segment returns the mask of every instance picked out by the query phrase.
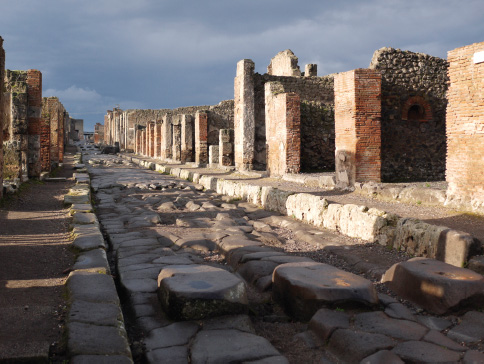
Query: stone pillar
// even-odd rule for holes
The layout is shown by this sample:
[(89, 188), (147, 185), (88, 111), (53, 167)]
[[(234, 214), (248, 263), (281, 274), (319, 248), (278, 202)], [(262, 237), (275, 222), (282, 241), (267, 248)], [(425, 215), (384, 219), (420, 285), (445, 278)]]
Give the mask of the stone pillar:
[(335, 144), (336, 148), (335, 155), (337, 186), (341, 188), (354, 186), (354, 182), (381, 181), (381, 75), (379, 71), (368, 69), (357, 69), (349, 72), (337, 74), (334, 79), (335, 101)]
[(159, 159), (161, 156), (161, 150), (162, 130), (162, 124), (160, 120), (159, 120), (155, 122), (155, 126), (154, 137), (155, 145), (154, 158)]
[(148, 157), (154, 157), (155, 153), (155, 140), (154, 136), (155, 130), (155, 122), (153, 121), (151, 122), (149, 122), (147, 126), (148, 134)]
[(193, 156), (194, 142), (194, 127), (193, 118), (191, 115), (183, 114), (181, 118), (181, 163), (191, 162), (195, 161), (194, 160)]
[(200, 164), (204, 164), (208, 163), (208, 114), (205, 112), (197, 112), (195, 116), (195, 162)]
[(68, 115), (65, 110), (64, 106), (59, 102), (58, 101), (59, 107), (58, 128), (58, 138), (59, 146), (58, 144), (59, 156), (59, 163), (63, 163), (64, 152), (65, 148), (64, 149), (65, 129), (66, 121), (70, 119)]
[(162, 129), (161, 136), (162, 134), (161, 147), (161, 160), (167, 160), (172, 158), (172, 117), (169, 113), (163, 116), (162, 123)]
[(147, 133), (145, 128), (143, 131), (142, 129), (141, 144), (141, 154), (142, 156), (146, 156), (147, 151), (146, 140), (146, 135)]
[(446, 205), (453, 207), (484, 213), (484, 64), (484, 41), (452, 50), (448, 52), (449, 67), (448, 72), (450, 83), (447, 95), (448, 99), (446, 121), (447, 149), (446, 178), (448, 185)]
[(233, 166), (233, 151), (234, 129), (220, 129), (219, 134), (219, 164), (222, 166)]
[(39, 177), (42, 170), (40, 154), (41, 145), (40, 142), (41, 130), (42, 90), (42, 75), (40, 71), (31, 69), (27, 71), (27, 83), (28, 105), (28, 177)]
[(42, 172), (51, 172), (51, 157), (50, 153), (51, 147), (51, 140), (50, 136), (51, 134), (50, 115), (47, 98), (43, 98), (42, 107), (41, 137), (41, 148), (40, 152), (41, 158), (41, 168)]
[(307, 77), (316, 77), (317, 75), (317, 64), (307, 64), (305, 67), (305, 72), (304, 76)]
[(3, 134), (4, 116), (6, 112), (5, 108), (4, 99), (4, 88), (5, 66), (5, 52), (3, 48), (3, 39), (4, 38), (0, 37), (0, 200), (3, 196)]
[(175, 115), (172, 120), (172, 159), (175, 161), (181, 161), (181, 123), (180, 121), (181, 115)]
[(235, 165), (238, 170), (252, 170), (255, 152), (255, 141), (254, 86), (254, 61), (247, 59), (237, 62), (237, 71), (234, 83), (234, 131), (235, 136), (234, 145), (234, 153)]
[(218, 164), (219, 162), (219, 146), (217, 145), (210, 145), (209, 148), (209, 164)]
[(280, 176), (286, 173), (300, 173), (301, 140), (300, 131), (300, 97), (295, 93), (283, 93), (283, 89), (282, 85), (276, 82), (269, 82), (265, 84), (265, 99), (267, 158), (267, 169), (271, 176)]

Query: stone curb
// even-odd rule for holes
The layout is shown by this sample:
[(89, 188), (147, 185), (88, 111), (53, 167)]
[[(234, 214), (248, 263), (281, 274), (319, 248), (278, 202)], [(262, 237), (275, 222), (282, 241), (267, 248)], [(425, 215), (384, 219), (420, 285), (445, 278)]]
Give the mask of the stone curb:
[[(105, 251), (106, 245), (91, 203), (90, 182), (89, 175), (81, 172), (73, 174), (77, 184), (64, 197), (64, 204), (71, 204), (70, 213), (73, 218), (73, 231), (74, 239), (72, 245), (80, 252), (66, 283), (66, 288), (68, 299), (68, 311), (66, 323), (67, 339), (67, 350), (72, 363), (82, 363), (108, 362), (117, 363), (133, 363), (120, 303)], [(76, 164), (81, 164), (82, 155), (76, 154)]]
[(481, 253), (482, 249), (481, 243), (469, 234), (444, 227), (430, 224), (414, 219), (405, 218), (374, 208), (350, 204), (329, 203), (325, 198), (309, 193), (297, 193), (278, 189), (273, 187), (252, 185), (248, 181), (228, 180), (212, 175), (203, 175), (192, 170), (181, 167), (173, 167), (136, 157), (119, 154), (120, 157), (143, 167), (197, 183), (218, 193), (241, 199), (255, 204), (267, 210), (275, 211), (315, 226), (333, 230), (348, 236), (406, 251), (410, 254), (440, 260), (459, 267), (465, 266), (471, 257)]

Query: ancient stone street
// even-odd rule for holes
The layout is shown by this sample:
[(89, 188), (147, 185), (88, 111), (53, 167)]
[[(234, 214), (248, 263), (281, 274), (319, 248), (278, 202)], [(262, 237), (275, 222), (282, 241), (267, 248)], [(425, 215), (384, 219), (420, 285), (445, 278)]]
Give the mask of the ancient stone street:
[[(484, 356), (481, 352), (484, 333), (475, 327), (484, 327), (484, 315), (471, 309), (466, 316), (435, 316), (388, 291), (377, 278), (399, 260), (381, 260), (378, 270), (374, 264), (361, 275), (329, 265), (324, 255), (290, 251), (291, 241), (281, 228), (306, 231), (304, 224), (244, 201), (220, 194), (201, 185), (147, 169), (143, 169), (126, 159), (113, 155), (103, 155), (90, 146), (84, 150), (83, 163), (90, 175), (96, 216), (82, 205), (73, 205), (75, 231), (79, 231), (73, 243), (84, 251), (78, 258), (79, 267), (69, 278), (72, 303), (68, 325), (69, 330), (68, 345), (76, 363), (88, 362), (100, 355), (111, 355), (114, 362), (129, 362), (131, 355), (137, 363), (144, 357), (150, 363), (300, 363), (304, 362), (357, 363), (429, 362), (433, 360), (466, 363), (484, 361)], [(313, 228), (313, 234), (319, 231), (321, 240), (330, 240), (329, 251), (338, 259), (338, 247), (348, 248), (361, 242), (324, 229)], [(111, 284), (95, 271), (114, 273), (119, 300)], [(79, 186), (85, 185), (87, 175), (81, 170), (77, 175)], [(89, 238), (99, 226), (106, 239)], [(121, 328), (123, 316), (128, 336), (116, 334), (116, 328)], [(107, 248), (110, 267), (106, 266), (103, 247)], [(117, 308), (122, 303), (123, 315)]]

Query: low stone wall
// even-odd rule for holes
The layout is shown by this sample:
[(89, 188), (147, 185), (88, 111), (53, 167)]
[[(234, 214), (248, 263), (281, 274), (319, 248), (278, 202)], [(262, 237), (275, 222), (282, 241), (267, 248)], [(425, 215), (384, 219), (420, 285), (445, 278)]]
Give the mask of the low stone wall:
[[(64, 203), (70, 205), (70, 213), (73, 217), (73, 248), (80, 252), (66, 283), (66, 288), (68, 300), (68, 313), (66, 323), (68, 354), (73, 363), (113, 362), (126, 364), (133, 362), (122, 313), (120, 302), (112, 276), (106, 254), (107, 247), (91, 204), (90, 181), (87, 173), (77, 173), (75, 177), (77, 184), (64, 198)], [(79, 153), (78, 162), (82, 159)]]
[(204, 188), (214, 190), (218, 193), (242, 199), (255, 204), (267, 210), (276, 211), (309, 224), (335, 231), (351, 237), (381, 244), (396, 249), (403, 250), (413, 255), (437, 259), (456, 266), (464, 266), (472, 256), (480, 253), (482, 248), (480, 242), (469, 234), (450, 229), (446, 227), (433, 225), (414, 219), (402, 218), (396, 215), (377, 209), (359, 205), (330, 203), (325, 199), (319, 196), (306, 193), (296, 193), (266, 186), (252, 185), (245, 181), (229, 180), (210, 175), (204, 175), (181, 168), (172, 168), (136, 158), (127, 157), (134, 163), (201, 184)]

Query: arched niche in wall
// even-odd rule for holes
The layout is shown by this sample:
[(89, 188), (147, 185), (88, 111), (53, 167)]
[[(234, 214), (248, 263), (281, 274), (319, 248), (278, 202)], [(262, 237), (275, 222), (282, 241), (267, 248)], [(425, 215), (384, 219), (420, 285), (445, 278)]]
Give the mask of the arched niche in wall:
[(414, 96), (407, 99), (402, 108), (402, 120), (407, 121), (414, 121), (427, 122), (432, 120), (432, 111), (429, 103), (421, 96)]

